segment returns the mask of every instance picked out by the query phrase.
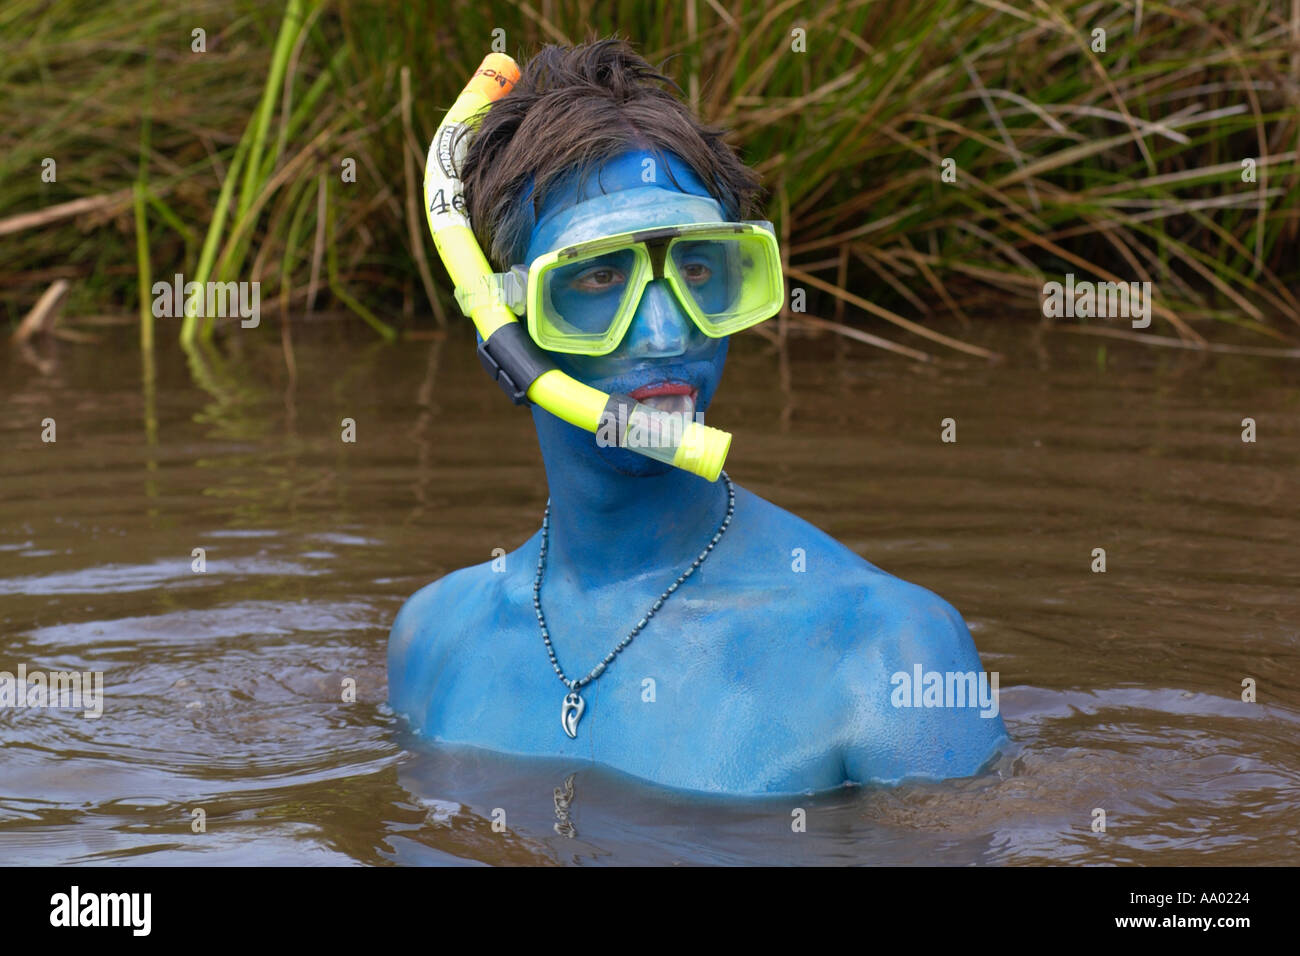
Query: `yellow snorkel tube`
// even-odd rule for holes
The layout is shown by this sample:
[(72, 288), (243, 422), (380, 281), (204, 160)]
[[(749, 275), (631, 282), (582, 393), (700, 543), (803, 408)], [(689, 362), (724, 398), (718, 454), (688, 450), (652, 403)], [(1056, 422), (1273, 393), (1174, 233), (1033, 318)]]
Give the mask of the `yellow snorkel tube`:
[(560, 371), (530, 339), (527, 332), (504, 302), (494, 282), (493, 273), (471, 229), (463, 197), (463, 183), (457, 172), (483, 109), (508, 93), (520, 76), (517, 64), (507, 55), (492, 52), (483, 61), (440, 124), (427, 156), (424, 195), (428, 224), (440, 256), (457, 290), (457, 298), (483, 338), (478, 354), (488, 372), (515, 403), (532, 402), (565, 421), (596, 434), (601, 443), (626, 448), (716, 482), (731, 442), (731, 434), (690, 420), (673, 429), (662, 413), (625, 395), (609, 395), (582, 383)]

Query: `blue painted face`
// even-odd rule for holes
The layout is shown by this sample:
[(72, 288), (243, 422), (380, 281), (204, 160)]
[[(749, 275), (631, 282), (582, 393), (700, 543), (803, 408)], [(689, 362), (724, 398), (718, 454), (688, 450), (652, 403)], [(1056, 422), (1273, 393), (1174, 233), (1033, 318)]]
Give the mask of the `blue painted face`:
[[(669, 155), (670, 176), (663, 157), (642, 151), (628, 151), (608, 161), (582, 184), (575, 181), (553, 192), (539, 211), (522, 263), (530, 265), (540, 255), (574, 243), (633, 230), (685, 223), (727, 221), (727, 215), (705, 186), (679, 158)], [(669, 411), (702, 413), (707, 409), (720, 382), (729, 340), (707, 337), (689, 320), (664, 280), (654, 280), (646, 290), (626, 336), (614, 351), (604, 356), (586, 356), (547, 352), (557, 366), (572, 377), (604, 392), (622, 392)], [(541, 443), (563, 443), (563, 453), (598, 458), (608, 467), (627, 474), (644, 475), (661, 473), (672, 468), (630, 451), (598, 447), (593, 435), (568, 425), (536, 406), (532, 408)]]

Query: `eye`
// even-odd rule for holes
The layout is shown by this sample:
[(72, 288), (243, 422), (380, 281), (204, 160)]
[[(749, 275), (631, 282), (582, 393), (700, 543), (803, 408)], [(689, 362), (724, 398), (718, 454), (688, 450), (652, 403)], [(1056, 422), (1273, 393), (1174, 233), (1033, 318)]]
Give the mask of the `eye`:
[(605, 292), (618, 287), (626, 282), (626, 278), (621, 270), (605, 265), (592, 267), (575, 277), (570, 283), (571, 287), (578, 290), (591, 293), (598, 293)]
[(680, 268), (681, 273), (688, 283), (695, 285), (701, 285), (707, 283), (712, 275), (712, 271), (708, 266), (703, 263), (684, 263)]

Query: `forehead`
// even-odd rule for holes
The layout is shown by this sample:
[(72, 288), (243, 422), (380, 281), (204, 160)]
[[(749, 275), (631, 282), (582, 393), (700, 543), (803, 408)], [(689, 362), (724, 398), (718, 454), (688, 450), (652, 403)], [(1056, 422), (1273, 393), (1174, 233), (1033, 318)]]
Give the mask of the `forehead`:
[(630, 151), (613, 158), (581, 182), (576, 175), (551, 193), (539, 211), (537, 222), (531, 232), (525, 262), (530, 263), (536, 256), (571, 244), (626, 231), (681, 223), (722, 221), (726, 217), (720, 205), (688, 167), (676, 156), (659, 156), (643, 151)]

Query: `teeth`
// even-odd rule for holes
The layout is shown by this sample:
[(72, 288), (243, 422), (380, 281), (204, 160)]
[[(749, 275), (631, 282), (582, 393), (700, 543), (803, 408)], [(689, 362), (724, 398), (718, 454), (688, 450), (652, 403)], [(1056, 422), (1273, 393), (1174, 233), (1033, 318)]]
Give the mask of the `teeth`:
[(684, 415), (688, 418), (693, 418), (695, 406), (695, 398), (690, 394), (667, 394), (648, 397), (642, 400), (641, 404), (662, 412)]
[(643, 443), (648, 447), (661, 448), (676, 448), (682, 437), (688, 424), (695, 419), (695, 398), (692, 394), (673, 395), (667, 394), (644, 398), (638, 404), (651, 412), (634, 414), (628, 434), (629, 447), (636, 447)]

